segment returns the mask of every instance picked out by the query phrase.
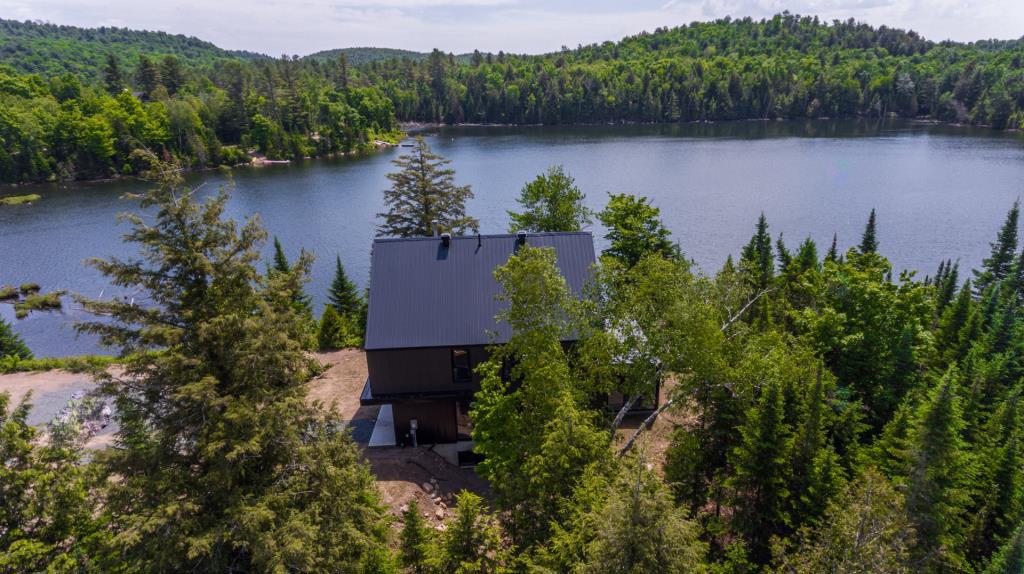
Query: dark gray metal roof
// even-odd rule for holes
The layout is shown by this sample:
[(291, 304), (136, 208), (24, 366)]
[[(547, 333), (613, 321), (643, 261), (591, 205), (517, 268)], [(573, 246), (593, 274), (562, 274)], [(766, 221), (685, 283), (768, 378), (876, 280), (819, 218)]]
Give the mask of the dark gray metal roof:
[[(495, 319), (503, 304), (495, 299), (502, 289), (493, 276), (494, 269), (508, 260), (518, 246), (515, 234), (452, 237), (448, 248), (444, 248), (441, 238), (383, 238), (374, 240), (371, 261), (369, 305), (365, 346), (366, 350), (425, 347), (482, 345), (507, 341), (510, 334), (507, 324), (498, 324)], [(592, 235), (588, 232), (527, 234), (528, 245), (555, 248), (558, 266), (572, 292), (578, 295), (584, 286), (596, 261)], [(496, 333), (495, 341), (489, 340), (488, 331)]]

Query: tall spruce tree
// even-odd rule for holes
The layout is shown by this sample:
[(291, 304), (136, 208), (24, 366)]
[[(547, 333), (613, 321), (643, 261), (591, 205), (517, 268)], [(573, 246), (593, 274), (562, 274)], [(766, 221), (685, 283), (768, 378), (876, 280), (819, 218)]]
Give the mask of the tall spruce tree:
[(489, 512), (482, 499), (477, 495), (468, 491), (464, 491), (456, 496), (455, 515), (441, 536), (438, 560), (438, 572), (465, 573), (482, 573), (501, 572), (506, 560), (506, 553), (503, 548), (500, 530), (495, 519)]
[(417, 501), (414, 499), (409, 502), (407, 509), (402, 514), (403, 526), (400, 536), (400, 561), (406, 572), (413, 574), (428, 574), (431, 570), (431, 530), (427, 527), (426, 522), (421, 515)]
[(340, 256), (337, 255), (335, 273), (328, 294), (328, 301), (340, 316), (356, 317), (363, 312), (364, 303), (355, 285), (348, 277), (340, 260)]
[(957, 389), (958, 371), (950, 369), (922, 403), (917, 412), (905, 480), (908, 513), (918, 534), (915, 555), (929, 570), (942, 571), (966, 567), (961, 552), (965, 533), (964, 515), (969, 499), (968, 485), (974, 476), (970, 452), (966, 449), (961, 436), (963, 422)]
[(387, 211), (377, 215), (384, 221), (378, 227), (378, 236), (395, 236), (400, 237), (431, 236), (435, 231), (433, 227), (436, 221), (439, 230), (459, 235), (479, 228), (479, 222), (466, 214), (465, 202), (474, 196), (469, 186), (455, 186), (453, 169), (443, 167), (451, 162), (432, 152), (424, 138), (417, 135), (414, 150), (409, 154), (405, 154), (392, 162), (401, 170), (387, 175), (393, 186), (384, 192), (384, 201)]
[(837, 241), (837, 233), (834, 234), (830, 247), (825, 256), (825, 261), (834, 262), (839, 261), (840, 257), (838, 252)]
[(990, 243), (991, 251), (989, 257), (983, 259), (981, 270), (975, 270), (975, 289), (977, 293), (984, 293), (996, 283), (1007, 277), (1011, 269), (1018, 244), (1019, 212), (1019, 200), (1017, 200), (1010, 209), (994, 243)]
[(729, 482), (734, 504), (734, 528), (749, 541), (751, 556), (756, 563), (766, 563), (770, 557), (771, 536), (785, 534), (789, 518), (787, 511), (791, 470), (788, 457), (790, 451), (792, 431), (785, 421), (784, 396), (779, 382), (772, 380), (767, 382), (757, 403), (747, 411), (746, 419), (739, 429), (742, 440), (729, 459), (735, 471)]
[(763, 211), (758, 220), (755, 233), (741, 252), (741, 268), (747, 272), (753, 286), (758, 289), (764, 289), (768, 287), (773, 279), (775, 270), (772, 243), (768, 228), (768, 224)]
[(984, 574), (1019, 574), (1024, 571), (1024, 524), (1020, 524), (1017, 528), (1012, 537), (1008, 540), (994, 557), (988, 566), (984, 571)]
[(154, 93), (158, 87), (162, 85), (161, 77), (159, 67), (150, 58), (145, 55), (140, 55), (137, 73), (137, 80), (146, 99), (152, 99)]
[(102, 392), (116, 402), (118, 448), (105, 451), (99, 459), (110, 476), (103, 515), (115, 537), (115, 548), (125, 570), (153, 572), (208, 571), (384, 571), (391, 567), (387, 520), (369, 469), (341, 420), (306, 403), (311, 366), (302, 346), (306, 325), (291, 300), (304, 281), (312, 258), (303, 253), (287, 273), (260, 274), (256, 267), (266, 234), (254, 218), (240, 226), (222, 216), (228, 199), (226, 191), (199, 205), (172, 175), (140, 198), (148, 216), (129, 215), (132, 228), (124, 238), (140, 248), (140, 258), (91, 261), (112, 283), (143, 293), (146, 306), (113, 299), (99, 301), (79, 298), (87, 310), (106, 318), (77, 326), (121, 350), (123, 373), (99, 374)]
[(126, 83), (124, 73), (117, 57), (112, 53), (106, 54), (106, 61), (103, 70), (103, 85), (105, 90), (112, 95), (116, 95), (120, 93), (125, 89)]
[(522, 188), (518, 202), (523, 211), (519, 212), (508, 211), (510, 222), (510, 232), (524, 231), (531, 232), (566, 232), (579, 231), (591, 222), (591, 211), (584, 205), (585, 195), (575, 183), (574, 178), (565, 172), (561, 165), (549, 168), (547, 172), (538, 176)]
[(872, 209), (867, 223), (862, 238), (859, 248), (862, 253), (877, 253), (878, 249), (878, 245), (876, 223), (876, 214), (874, 209)]
[(706, 545), (700, 539), (700, 526), (688, 518), (686, 509), (675, 505), (664, 482), (647, 468), (642, 457), (637, 457), (622, 467), (608, 490), (604, 504), (595, 511), (592, 522), (596, 528), (593, 539), (586, 547), (586, 562), (583, 571), (595, 574), (616, 574), (650, 572), (659, 572), (675, 574), (697, 574), (708, 571), (705, 563)]

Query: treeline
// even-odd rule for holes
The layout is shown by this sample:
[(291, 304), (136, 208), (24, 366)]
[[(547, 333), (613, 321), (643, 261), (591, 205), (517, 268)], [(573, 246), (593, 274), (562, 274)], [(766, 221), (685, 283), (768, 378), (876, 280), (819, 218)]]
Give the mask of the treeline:
[(106, 178), (140, 173), (156, 159), (190, 169), (246, 162), (255, 153), (274, 159), (296, 159), (370, 148), (376, 139), (395, 139), (395, 122), (391, 103), (378, 89), (349, 84), (345, 64), (328, 66), (286, 58), (254, 61), (222, 60), (205, 69), (189, 69), (174, 55), (153, 58), (143, 55), (130, 63), (108, 53), (99, 83), (92, 85), (69, 73), (47, 79), (37, 75), (21, 75), (9, 68), (0, 68), (0, 182), (25, 182)]
[(792, 118), (904, 116), (1018, 128), (1024, 124), (1024, 45), (1020, 42), (932, 43), (911, 32), (848, 21), (824, 23), (814, 18), (783, 13), (767, 20), (727, 19), (658, 30), (623, 39), (540, 56), (474, 53), (467, 63), (435, 50), (426, 60), (405, 59), (370, 63), (362, 68), (367, 82), (381, 88), (391, 98), (400, 120), (454, 123), (570, 124), (626, 121), (659, 122)]

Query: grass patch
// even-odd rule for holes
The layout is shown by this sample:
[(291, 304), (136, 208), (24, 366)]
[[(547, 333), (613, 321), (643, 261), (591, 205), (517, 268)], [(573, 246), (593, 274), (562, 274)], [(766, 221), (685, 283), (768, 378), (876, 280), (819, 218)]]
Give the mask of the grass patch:
[(33, 293), (38, 293), (41, 289), (40, 285), (36, 283), (25, 283), (19, 286), (19, 290), (21, 293), (27, 295)]
[(0, 198), (0, 205), (16, 205), (33, 202), (41, 199), (41, 195), (37, 194), (26, 194), (28, 195), (5, 196)]
[(19, 291), (14, 287), (4, 285), (6, 286), (0, 286), (0, 301), (5, 301), (19, 298)]
[(29, 294), (23, 299), (15, 303), (15, 314), (16, 318), (21, 319), (25, 318), (31, 311), (56, 310), (62, 307), (61, 297), (65, 292), (62, 290), (43, 294), (36, 292)]
[(6, 374), (18, 372), (44, 371), (58, 369), (77, 373), (88, 372), (93, 370), (106, 368), (117, 362), (117, 357), (105, 355), (87, 355), (67, 357), (51, 358), (24, 359), (11, 355), (0, 358), (0, 374)]

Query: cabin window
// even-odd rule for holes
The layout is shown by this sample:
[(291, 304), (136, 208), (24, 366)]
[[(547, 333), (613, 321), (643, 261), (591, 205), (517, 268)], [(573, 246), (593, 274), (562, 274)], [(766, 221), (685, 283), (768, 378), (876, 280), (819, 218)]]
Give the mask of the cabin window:
[(470, 383), (472, 379), (468, 349), (452, 349), (451, 355), (452, 369), (452, 377), (454, 383)]

